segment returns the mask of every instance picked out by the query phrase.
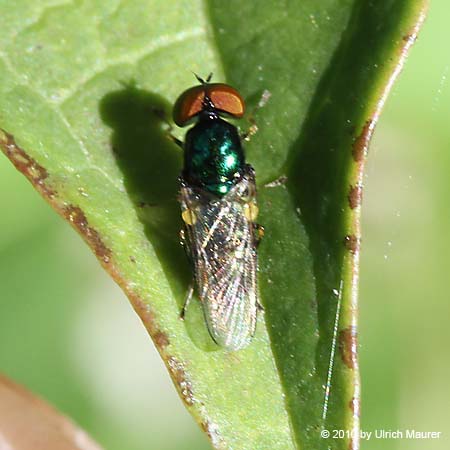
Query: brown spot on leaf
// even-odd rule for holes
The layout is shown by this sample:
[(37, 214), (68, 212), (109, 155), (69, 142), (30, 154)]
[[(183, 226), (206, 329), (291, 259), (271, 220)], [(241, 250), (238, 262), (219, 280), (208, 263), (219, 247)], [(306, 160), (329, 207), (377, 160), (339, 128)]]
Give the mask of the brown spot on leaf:
[(98, 232), (94, 228), (90, 227), (84, 212), (77, 206), (70, 205), (64, 208), (64, 215), (67, 220), (74, 225), (79, 232), (86, 240), (93, 250), (99, 259), (106, 263), (109, 263), (111, 258), (111, 251), (103, 242)]
[(52, 198), (56, 195), (55, 191), (49, 187), (45, 180), (48, 178), (48, 172), (21, 148), (17, 145), (13, 136), (5, 131), (0, 130), (0, 146), (6, 155), (18, 170), (23, 173), (44, 196)]
[(170, 370), (173, 379), (177, 386), (182, 397), (186, 404), (190, 406), (194, 404), (195, 400), (193, 391), (192, 390), (192, 386), (190, 381), (187, 377), (183, 364), (176, 359), (176, 358), (172, 356), (167, 361), (169, 370)]
[[(155, 322), (155, 318), (148, 303), (144, 302), (141, 297), (128, 287), (124, 289), (136, 312), (143, 322), (152, 338), (156, 346), (165, 359), (166, 355), (162, 353), (170, 343), (168, 336), (163, 331), (159, 330)], [(119, 283), (119, 275), (114, 272), (113, 275), (114, 279)]]
[(349, 327), (344, 329), (339, 332), (338, 346), (342, 360), (347, 367), (353, 370), (357, 362), (357, 345), (356, 332), (353, 327)]
[[(349, 407), (352, 412), (352, 417), (353, 423), (357, 423), (359, 422), (360, 412), (360, 401), (359, 397), (353, 397), (348, 403)], [(348, 449), (358, 448), (358, 438), (357, 434), (356, 436), (352, 434), (350, 440)]]
[(402, 40), (408, 43), (408, 44), (412, 44), (416, 41), (417, 37), (417, 33), (413, 32), (414, 33), (409, 33), (403, 36)]
[(213, 444), (214, 448), (221, 448), (220, 443), (222, 442), (222, 438), (219, 433), (218, 430), (218, 426), (208, 420), (201, 422), (201, 426), (203, 430), (208, 436)]
[(355, 398), (353, 397), (349, 402), (349, 404), (348, 402), (350, 410), (354, 413), (354, 402)]
[(355, 254), (359, 249), (359, 240), (357, 236), (353, 234), (345, 236), (344, 240), (344, 244), (347, 249), (348, 250), (353, 254)]
[(360, 413), (360, 402), (359, 398), (355, 397), (353, 397), (349, 402), (349, 407), (353, 414), (353, 416), (355, 416), (359, 417)]
[(358, 184), (350, 187), (350, 190), (348, 196), (348, 202), (351, 209), (355, 209), (356, 207), (360, 206), (362, 198), (362, 186)]
[[(149, 305), (133, 290), (126, 286), (125, 290), (133, 305), (134, 309), (146, 326), (150, 334), (153, 336), (156, 334), (157, 330), (155, 324), (155, 319), (152, 313)], [(114, 274), (113, 276), (116, 280), (120, 279), (118, 273), (117, 278)]]
[(352, 154), (355, 162), (363, 162), (365, 154), (369, 144), (374, 128), (374, 122), (371, 120), (367, 120), (359, 136), (355, 140), (353, 144)]
[(160, 330), (154, 334), (153, 338), (155, 342), (155, 344), (163, 350), (170, 344), (169, 338), (168, 338), (167, 334)]

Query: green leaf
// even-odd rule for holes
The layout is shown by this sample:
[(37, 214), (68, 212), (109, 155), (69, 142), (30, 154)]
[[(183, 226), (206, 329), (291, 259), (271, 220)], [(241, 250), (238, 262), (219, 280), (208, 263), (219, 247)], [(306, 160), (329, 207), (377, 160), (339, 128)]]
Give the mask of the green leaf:
[[(321, 430), (359, 431), (359, 383), (356, 340), (357, 286), (360, 232), (359, 220), (363, 170), (367, 147), (384, 99), (423, 20), (425, 1), (413, 0), (324, 0), (247, 2), (237, 1), (178, 1), (175, 8), (171, 1), (97, 1), (69, 3), (42, 1), (0, 2), (0, 141), (3, 151), (55, 209), (83, 236), (107, 271), (125, 291), (161, 353), (183, 401), (217, 448), (256, 449), (317, 449), (358, 447), (358, 436), (323, 440)], [(246, 147), (248, 161), (255, 166), (259, 186), (260, 220), (267, 232), (260, 248), (260, 289), (265, 312), (259, 316), (256, 337), (248, 348), (232, 354), (216, 347), (208, 335), (198, 301), (191, 304), (184, 323), (178, 318), (192, 274), (177, 238), (181, 223), (177, 201), (177, 177), (181, 168), (181, 152), (166, 138), (165, 125), (154, 111), (169, 111), (179, 92), (195, 83), (192, 71), (205, 76), (212, 71), (216, 81), (226, 81), (240, 90), (252, 111), (265, 91), (271, 94), (268, 103), (254, 114), (260, 130)], [(264, 187), (281, 176), (287, 177), (287, 183)]]

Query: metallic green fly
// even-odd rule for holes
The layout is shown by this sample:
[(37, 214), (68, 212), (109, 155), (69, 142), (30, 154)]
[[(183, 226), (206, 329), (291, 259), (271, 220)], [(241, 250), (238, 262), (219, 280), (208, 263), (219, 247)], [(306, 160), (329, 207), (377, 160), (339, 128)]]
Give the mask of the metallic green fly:
[(235, 89), (228, 85), (220, 83), (209, 83), (210, 77), (205, 81), (197, 77), (201, 84), (188, 89), (180, 95), (174, 107), (173, 117), (176, 124), (183, 127), (195, 121), (194, 126), (187, 131), (183, 145), (184, 165), (180, 178), (180, 189), (179, 198), (184, 226), (180, 237), (193, 269), (195, 287), (201, 302), (210, 336), (218, 345), (229, 350), (238, 350), (248, 345), (255, 332), (257, 315), (260, 305), (257, 282), (258, 263), (257, 258), (257, 245), (263, 233), (263, 228), (256, 223), (258, 212), (254, 169), (246, 163), (240, 135), (236, 127), (222, 118), (226, 116), (238, 118), (243, 116), (245, 108), (243, 99)]

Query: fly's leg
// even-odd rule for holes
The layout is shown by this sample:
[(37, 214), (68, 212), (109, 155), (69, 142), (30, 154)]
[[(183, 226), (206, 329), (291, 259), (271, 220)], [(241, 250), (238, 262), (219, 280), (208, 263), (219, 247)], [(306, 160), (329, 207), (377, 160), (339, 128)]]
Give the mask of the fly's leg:
[[(180, 177), (181, 186), (179, 199), (182, 211), (181, 214), (184, 226), (180, 231), (180, 242), (184, 249), (191, 266), (193, 266), (192, 250), (189, 235), (190, 228), (196, 223), (197, 219), (195, 212), (188, 205), (188, 199), (189, 199), (183, 179)], [(180, 314), (180, 319), (184, 320), (186, 310), (190, 302), (193, 295), (194, 285), (194, 281), (191, 281), (183, 307)]]
[[(180, 243), (184, 249), (188, 259), (192, 266), (192, 259), (191, 252), (188, 240), (186, 238), (186, 224), (180, 231), (179, 235)], [(180, 312), (179, 318), (184, 321), (186, 311), (189, 304), (191, 300), (193, 295), (194, 285), (194, 280), (192, 280), (189, 285), (188, 289), (182, 309)]]
[(246, 132), (242, 133), (241, 135), (241, 139), (247, 141), (248, 143), (251, 139), (251, 137), (257, 133), (257, 131), (259, 130), (252, 112), (251, 114), (248, 118), (248, 121), (250, 125)]
[(248, 117), (248, 122), (249, 120), (250, 125), (247, 131), (241, 135), (241, 138), (246, 141), (250, 141), (251, 137), (257, 133), (258, 129), (255, 118), (255, 115), (257, 111), (265, 106), (270, 98), (271, 94), (269, 90), (264, 90), (258, 103)]
[(181, 245), (184, 249), (187, 257), (189, 261), (189, 263), (192, 263), (191, 249), (190, 248), (188, 240), (186, 238), (186, 227), (184, 227), (180, 230), (179, 234), (180, 242)]
[(264, 236), (265, 232), (264, 226), (261, 225), (257, 223), (255, 223), (254, 226), (254, 234), (256, 246), (258, 248)]
[(152, 110), (154, 115), (161, 121), (165, 123), (167, 127), (165, 131), (166, 134), (169, 139), (181, 148), (183, 148), (183, 142), (175, 136), (173, 134), (173, 129), (174, 129), (173, 125), (168, 119), (166, 113), (163, 109), (155, 108)]
[(170, 131), (167, 131), (167, 137), (179, 147), (182, 149), (183, 149), (183, 142), (179, 139), (173, 135), (172, 135)]
[(266, 188), (270, 188), (277, 187), (285, 185), (288, 179), (289, 178), (285, 175), (281, 175), (281, 176), (271, 182), (265, 184), (264, 187)]
[(185, 233), (185, 229), (183, 227), (179, 232), (179, 236), (180, 244), (185, 250), (186, 252), (187, 250), (187, 245)]
[[(253, 233), (254, 233), (255, 242), (256, 248), (258, 248), (262, 239), (264, 235), (264, 227), (258, 223), (254, 223)], [(256, 303), (257, 311), (259, 312), (263, 312), (264, 308), (261, 304), (259, 300), (259, 298), (257, 298)]]
[(193, 296), (194, 284), (192, 280), (191, 283), (189, 285), (187, 294), (185, 298), (184, 304), (180, 313), (179, 319), (184, 320), (186, 311), (189, 304)]
[[(257, 218), (255, 216), (253, 220), (252, 220), (253, 230), (253, 235), (256, 249), (257, 248), (258, 248), (262, 239), (264, 236), (265, 230), (263, 226), (253, 221)], [(259, 312), (264, 311), (264, 308), (261, 304), (257, 298), (256, 305), (257, 309)]]
[(244, 204), (244, 209), (243, 211), (246, 218), (252, 225), (253, 234), (254, 240), (256, 247), (258, 247), (260, 242), (264, 235), (264, 227), (256, 222), (259, 213), (259, 209), (257, 204), (255, 194), (256, 196), (256, 191), (254, 192), (249, 192), (245, 203)]
[[(182, 309), (180, 313), (179, 318), (184, 321), (186, 310), (189, 304), (193, 294), (193, 288), (194, 284), (192, 280), (189, 285), (188, 289)], [(184, 249), (188, 258), (188, 259), (191, 263), (191, 257), (190, 250), (185, 234), (185, 228), (183, 228), (182, 230), (181, 228), (179, 235), (180, 239), (180, 243)]]

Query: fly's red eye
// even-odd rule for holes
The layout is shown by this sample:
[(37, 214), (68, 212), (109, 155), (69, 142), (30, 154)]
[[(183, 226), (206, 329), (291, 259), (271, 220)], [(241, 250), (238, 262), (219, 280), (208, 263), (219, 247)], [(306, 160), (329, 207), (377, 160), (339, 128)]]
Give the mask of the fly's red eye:
[(173, 108), (173, 121), (179, 126), (184, 126), (195, 116), (202, 111), (205, 88), (202, 84), (188, 89), (179, 96)]
[(214, 109), (217, 113), (224, 113), (237, 118), (242, 117), (245, 111), (245, 103), (238, 91), (226, 84), (220, 83), (212, 83), (197, 86), (190, 88), (181, 94), (174, 105), (173, 116), (174, 122), (179, 126), (184, 126), (204, 109), (204, 105), (203, 101), (206, 93), (213, 105)]

